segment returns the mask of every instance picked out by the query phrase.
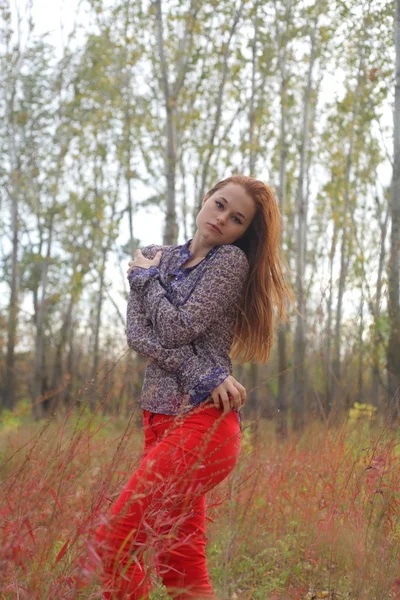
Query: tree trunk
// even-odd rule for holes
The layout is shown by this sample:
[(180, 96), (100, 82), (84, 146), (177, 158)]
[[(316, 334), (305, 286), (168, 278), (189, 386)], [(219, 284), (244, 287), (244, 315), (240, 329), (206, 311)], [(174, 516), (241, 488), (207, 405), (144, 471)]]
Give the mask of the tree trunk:
[(300, 430), (304, 427), (305, 415), (306, 370), (305, 363), (306, 357), (305, 348), (306, 344), (305, 331), (306, 300), (304, 286), (306, 242), (308, 199), (305, 187), (309, 133), (309, 118), (312, 84), (312, 78), (316, 55), (316, 35), (319, 17), (318, 4), (317, 5), (317, 13), (311, 37), (311, 49), (307, 81), (304, 95), (303, 122), (300, 153), (300, 164), (296, 204), (297, 229), (296, 234), (296, 292), (299, 314), (296, 314), (296, 324), (294, 346), (294, 387), (293, 410), (293, 425), (295, 430)]
[[(334, 419), (337, 419), (341, 408), (341, 389), (340, 385), (341, 371), (341, 325), (343, 300), (349, 259), (348, 252), (348, 214), (350, 199), (350, 182), (353, 159), (353, 153), (355, 138), (355, 126), (359, 108), (359, 103), (360, 89), (364, 75), (364, 56), (365, 36), (360, 45), (360, 54), (358, 68), (357, 80), (353, 103), (350, 138), (346, 161), (344, 188), (343, 213), (342, 235), (340, 249), (340, 269), (338, 291), (338, 297), (336, 311), (335, 338), (335, 353), (332, 367), (333, 373), (333, 389), (332, 398), (334, 414)], [(365, 26), (363, 31), (367, 32)]]
[(395, 39), (396, 61), (395, 84), (394, 121), (394, 155), (391, 204), (391, 241), (388, 280), (389, 278), (389, 288), (388, 309), (390, 324), (390, 333), (387, 351), (388, 395), (389, 413), (390, 419), (393, 424), (397, 421), (400, 415), (400, 300), (399, 296), (400, 256), (400, 0), (396, 0), (395, 11)]
[[(18, 139), (15, 102), (17, 94), (17, 74), (9, 70), (10, 79), (7, 84), (8, 96), (5, 105), (5, 113), (6, 134), (9, 150), (10, 171), (9, 178), (9, 196), (11, 203), (12, 240), (11, 263), (11, 284), (8, 316), (7, 339), (7, 349), (2, 404), (1, 408), (13, 410), (15, 405), (16, 397), (15, 350), (18, 321), (19, 301), (19, 266), (18, 262), (19, 240), (19, 203), (21, 199), (20, 193), (21, 183), (21, 158), (16, 145)], [(15, 46), (14, 65), (18, 65), (21, 54), (20, 46)], [(12, 54), (11, 47), (7, 41), (6, 49), (7, 53)], [(14, 64), (11, 60), (9, 65)]]
[(45, 411), (46, 413), (51, 412), (57, 408), (58, 406), (61, 395), (61, 391), (56, 393), (55, 390), (61, 386), (63, 382), (63, 354), (67, 342), (68, 332), (71, 326), (72, 313), (74, 300), (73, 294), (71, 294), (60, 331), (60, 337), (56, 347), (51, 387), (54, 394), (50, 400), (44, 402)]
[(157, 44), (160, 62), (162, 87), (166, 112), (166, 152), (165, 171), (167, 182), (166, 211), (166, 219), (163, 240), (163, 244), (168, 245), (176, 244), (179, 231), (176, 216), (176, 181), (177, 159), (177, 99), (184, 84), (188, 68), (190, 55), (197, 16), (200, 4), (195, 5), (194, 0), (192, 0), (189, 11), (190, 17), (186, 22), (185, 30), (179, 45), (180, 49), (176, 80), (173, 85), (169, 82), (168, 66), (165, 55), (163, 26), (161, 0), (155, 0), (156, 18)]
[[(255, 86), (257, 49), (257, 5), (255, 6), (254, 25), (254, 36), (252, 46), (252, 77), (251, 90), (252, 90), (249, 109), (249, 174), (254, 177), (257, 151), (254, 145), (255, 111), (255, 98), (256, 90)], [(247, 404), (249, 412), (252, 413), (253, 417), (258, 413), (260, 401), (259, 398), (259, 365), (256, 363), (251, 363), (249, 375), (249, 384), (250, 392)]]
[(250, 363), (249, 382), (249, 394), (247, 402), (247, 406), (248, 410), (252, 415), (253, 417), (257, 414), (259, 406), (259, 365), (253, 362)]
[(381, 372), (379, 362), (379, 348), (382, 343), (382, 337), (379, 331), (379, 324), (381, 312), (382, 282), (385, 259), (385, 249), (386, 239), (389, 217), (389, 205), (387, 208), (384, 220), (380, 224), (381, 233), (379, 261), (376, 288), (376, 292), (374, 308), (374, 329), (373, 338), (372, 359), (373, 363), (372, 372), (372, 404), (378, 409), (380, 409)]
[(69, 409), (71, 405), (72, 396), (72, 392), (74, 388), (74, 353), (74, 324), (71, 318), (71, 321), (68, 333), (68, 345), (69, 345), (66, 364), (66, 372), (68, 379), (68, 381), (65, 389), (63, 401), (65, 410)]
[(5, 383), (3, 393), (3, 398), (2, 407), (10, 410), (14, 410), (16, 392), (15, 387), (15, 352), (18, 310), (19, 271), (18, 258), (19, 233), (18, 212), (18, 199), (15, 190), (12, 195), (12, 246), (11, 269), (11, 288), (9, 306), (9, 311), (7, 337), (7, 349), (5, 373)]
[[(93, 360), (91, 379), (95, 379), (99, 364), (100, 354), (99, 347), (100, 349), (100, 332), (101, 320), (104, 296), (105, 270), (108, 250), (107, 245), (104, 246), (102, 257), (102, 262), (99, 274), (100, 276), (100, 281), (97, 299), (95, 323), (94, 337)], [(90, 402), (90, 407), (91, 411), (94, 411), (96, 402), (96, 394), (91, 391)]]
[(358, 373), (358, 386), (357, 395), (359, 403), (365, 403), (363, 384), (364, 360), (364, 353), (365, 351), (363, 342), (364, 318), (364, 291), (362, 290), (360, 302), (360, 308), (359, 310), (360, 318), (358, 336), (358, 352), (359, 356)]
[(45, 378), (44, 354), (45, 350), (44, 345), (44, 330), (45, 310), (47, 294), (48, 271), (52, 248), (53, 228), (53, 221), (54, 217), (52, 216), (50, 221), (47, 246), (47, 252), (42, 264), (41, 277), (40, 283), (41, 295), (40, 301), (38, 296), (37, 308), (35, 321), (36, 326), (35, 341), (34, 375), (33, 386), (33, 415), (36, 420), (43, 416), (43, 403), (42, 399), (43, 391), (43, 382)]
[(201, 178), (198, 197), (197, 204), (194, 208), (193, 221), (194, 223), (198, 212), (201, 210), (202, 203), (205, 194), (208, 181), (208, 177), (209, 167), (216, 147), (215, 138), (221, 122), (223, 97), (226, 82), (229, 72), (228, 60), (230, 53), (230, 46), (236, 29), (242, 15), (244, 3), (242, 0), (238, 9), (236, 10), (229, 33), (229, 37), (224, 49), (222, 75), (218, 91), (216, 106), (214, 107), (215, 113), (215, 117), (208, 142), (208, 149), (202, 167), (201, 174)]
[[(285, 37), (282, 33), (279, 26), (279, 17), (276, 10), (276, 30), (278, 54), (278, 62), (280, 74), (280, 107), (281, 111), (280, 120), (280, 148), (279, 171), (279, 188), (278, 197), (281, 216), (281, 234), (282, 244), (285, 237), (286, 229), (286, 221), (285, 217), (286, 205), (286, 196), (287, 180), (286, 176), (287, 164), (288, 144), (286, 136), (287, 118), (286, 114), (288, 102), (288, 77), (286, 64), (288, 48)], [(278, 334), (278, 389), (276, 406), (277, 410), (276, 429), (276, 433), (281, 439), (285, 439), (288, 434), (288, 406), (287, 377), (288, 363), (286, 343), (290, 328), (288, 323), (284, 323), (279, 327)], [(286, 0), (285, 23), (289, 24), (291, 5), (291, 0)]]
[(249, 109), (249, 175), (254, 177), (255, 173), (257, 150), (255, 146), (255, 109), (256, 81), (257, 59), (257, 45), (258, 23), (258, 15), (257, 13), (258, 5), (256, 2), (254, 9), (255, 12), (254, 17), (254, 37), (252, 43), (252, 71), (251, 90), (252, 90)]
[(326, 393), (325, 408), (326, 416), (328, 419), (332, 409), (333, 376), (331, 364), (332, 336), (333, 298), (333, 265), (336, 251), (338, 230), (336, 222), (334, 222), (334, 229), (332, 237), (331, 247), (329, 257), (329, 270), (330, 274), (329, 283), (329, 292), (327, 304), (327, 319), (325, 333), (325, 362), (326, 384)]

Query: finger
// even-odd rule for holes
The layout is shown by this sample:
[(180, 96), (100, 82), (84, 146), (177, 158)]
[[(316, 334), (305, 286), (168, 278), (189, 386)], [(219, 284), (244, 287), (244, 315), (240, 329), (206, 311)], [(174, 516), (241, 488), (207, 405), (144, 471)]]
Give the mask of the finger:
[(242, 406), (245, 402), (247, 398), (247, 395), (246, 390), (239, 382), (235, 380), (233, 383), (236, 388), (238, 389), (241, 399), (241, 404)]
[(232, 407), (231, 407), (228, 396), (226, 399), (222, 400), (221, 400), (223, 408), (223, 416), (224, 416), (230, 412)]
[(237, 380), (233, 380), (232, 383), (239, 391), (239, 392), (245, 390), (244, 386), (239, 382)]
[(239, 398), (236, 398), (230, 394), (229, 395), (230, 405), (231, 409), (235, 409), (237, 410), (240, 408), (241, 404), (241, 399), (239, 394)]
[(223, 409), (223, 415), (227, 414), (231, 409), (229, 399), (227, 392), (223, 392), (219, 394), (221, 395), (220, 396)]
[(240, 384), (238, 384), (238, 389), (241, 395), (242, 396), (246, 396), (246, 391), (245, 387)]
[(140, 249), (136, 249), (135, 252), (136, 255), (142, 254)]
[(220, 409), (220, 401), (219, 394), (212, 393), (214, 394), (210, 394), (211, 399), (213, 400), (213, 405), (214, 403), (215, 408)]
[(236, 387), (233, 394), (233, 400), (235, 404), (236, 407), (240, 407), (241, 405), (241, 394), (240, 392)]
[(240, 406), (243, 406), (245, 403), (247, 399), (246, 389), (241, 393), (240, 394)]
[(231, 385), (233, 386), (230, 386), (228, 390), (227, 390), (230, 397), (230, 401), (232, 408), (237, 408), (241, 406), (241, 394), (240, 392), (235, 385)]

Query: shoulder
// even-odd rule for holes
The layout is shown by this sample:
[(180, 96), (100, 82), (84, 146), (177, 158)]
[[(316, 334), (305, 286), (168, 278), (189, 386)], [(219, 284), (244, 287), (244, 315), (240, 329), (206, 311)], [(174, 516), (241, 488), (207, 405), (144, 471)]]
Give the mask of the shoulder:
[(208, 273), (208, 277), (213, 281), (222, 283), (226, 286), (231, 286), (236, 287), (241, 286), (244, 281), (246, 281), (249, 271), (249, 261), (244, 251), (236, 246), (229, 244), (224, 244), (219, 247), (206, 267)]
[(219, 261), (224, 263), (229, 264), (235, 265), (244, 269), (249, 269), (249, 263), (248, 258), (246, 254), (242, 249), (237, 246), (230, 244), (225, 244), (221, 245), (216, 254), (219, 258)]

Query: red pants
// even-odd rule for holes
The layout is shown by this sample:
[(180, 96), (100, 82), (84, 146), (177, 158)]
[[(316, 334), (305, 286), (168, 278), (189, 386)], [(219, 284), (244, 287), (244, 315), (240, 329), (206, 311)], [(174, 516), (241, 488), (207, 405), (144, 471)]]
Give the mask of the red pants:
[(144, 600), (149, 598), (150, 565), (155, 568), (171, 596), (178, 600), (216, 598), (209, 579), (206, 563), (205, 493), (227, 477), (234, 467), (239, 455), (241, 434), (237, 412), (231, 411), (222, 418), (222, 411), (207, 403), (199, 406), (182, 416), (177, 417), (143, 411), (145, 442), (143, 455), (139, 466), (113, 506), (109, 522), (101, 526), (96, 533), (96, 549), (102, 560), (103, 567), (104, 599)]

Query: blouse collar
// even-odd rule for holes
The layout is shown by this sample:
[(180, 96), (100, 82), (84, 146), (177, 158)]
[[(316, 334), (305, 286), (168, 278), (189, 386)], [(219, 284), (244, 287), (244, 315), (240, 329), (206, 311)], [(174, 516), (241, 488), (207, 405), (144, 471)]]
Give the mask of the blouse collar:
[[(192, 253), (190, 249), (189, 248), (190, 242), (191, 244), (193, 237), (186, 242), (186, 243), (182, 245), (180, 249), (179, 259), (179, 267), (183, 264), (191, 258), (192, 258)], [(219, 247), (218, 244), (217, 246), (213, 246), (208, 252), (203, 260), (207, 260), (216, 252)], [(188, 267), (189, 269), (193, 267)]]

